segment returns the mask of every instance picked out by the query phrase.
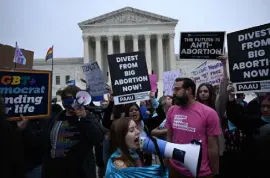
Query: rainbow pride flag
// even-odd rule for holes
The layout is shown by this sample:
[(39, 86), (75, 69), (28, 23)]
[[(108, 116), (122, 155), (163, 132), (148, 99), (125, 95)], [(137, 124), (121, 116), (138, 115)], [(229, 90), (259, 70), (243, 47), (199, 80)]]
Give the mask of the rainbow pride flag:
[(53, 47), (52, 47), (48, 49), (45, 59), (47, 62), (49, 59), (53, 59)]

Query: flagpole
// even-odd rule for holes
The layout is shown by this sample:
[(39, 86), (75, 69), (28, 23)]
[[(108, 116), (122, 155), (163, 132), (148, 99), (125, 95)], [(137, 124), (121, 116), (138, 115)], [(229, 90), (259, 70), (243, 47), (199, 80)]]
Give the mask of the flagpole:
[[(15, 55), (17, 46), (17, 40), (15, 46), (15, 50), (14, 57), (15, 57), (16, 53)], [(16, 69), (16, 62), (14, 62), (14, 69)]]
[(54, 62), (53, 60), (54, 56), (53, 58), (54, 54), (54, 48), (53, 50), (54, 47), (52, 45), (52, 80), (53, 78), (53, 66)]

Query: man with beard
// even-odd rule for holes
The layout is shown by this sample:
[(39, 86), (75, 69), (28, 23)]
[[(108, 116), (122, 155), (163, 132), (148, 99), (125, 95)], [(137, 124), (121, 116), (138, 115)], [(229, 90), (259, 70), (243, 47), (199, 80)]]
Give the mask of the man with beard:
[[(195, 100), (195, 95), (196, 85), (191, 79), (187, 78), (176, 78), (174, 86), (174, 103), (175, 105), (170, 108), (167, 114), (166, 128), (168, 129), (167, 136), (167, 141), (174, 143), (185, 144), (189, 143), (193, 140), (201, 140), (202, 146), (202, 157), (198, 174), (198, 177), (203, 178), (209, 178), (216, 177), (219, 172), (219, 163), (218, 140), (218, 135), (220, 135), (221, 131), (218, 114), (211, 108), (205, 105), (200, 103)], [(182, 163), (176, 161), (170, 160), (170, 165), (169, 178), (185, 178), (192, 177), (191, 173), (186, 169)]]

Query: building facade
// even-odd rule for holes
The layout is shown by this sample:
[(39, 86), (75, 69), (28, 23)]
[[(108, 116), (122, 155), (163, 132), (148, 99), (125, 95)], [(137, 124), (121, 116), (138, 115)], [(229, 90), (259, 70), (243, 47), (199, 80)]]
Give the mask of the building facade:
[(176, 69), (175, 50), (174, 42), (175, 32), (175, 27), (178, 22), (178, 20), (152, 13), (129, 7), (127, 7), (84, 21), (78, 24), (82, 31), (82, 34), (84, 46), (84, 63), (87, 63), (91, 61), (97, 61), (105, 76), (109, 79), (109, 74), (107, 56), (109, 54), (123, 53), (127, 52), (144, 51), (148, 68), (148, 72), (158, 74), (158, 78), (162, 80), (162, 73), (169, 70)]
[[(177, 69), (180, 70), (181, 74), (187, 77), (190, 77), (191, 72), (205, 60), (184, 59), (179, 60), (179, 58), (175, 53), (175, 47), (174, 43), (175, 37), (175, 27), (178, 22), (178, 20), (152, 13), (129, 7), (126, 7), (82, 22), (78, 24), (82, 31), (82, 35), (84, 47), (84, 56), (76, 58), (54, 58), (53, 85), (52, 95), (55, 96), (57, 90), (64, 88), (68, 79), (76, 79), (76, 85), (82, 88), (85, 88), (85, 84), (80, 81), (84, 78), (81, 68), (82, 65), (91, 61), (97, 61), (105, 76), (109, 85), (111, 84), (110, 80), (107, 57), (108, 54), (120, 53), (138, 51), (145, 51), (146, 60), (149, 74), (152, 73), (157, 74), (158, 80), (159, 96), (163, 93), (163, 72)], [(51, 61), (45, 61), (45, 59), (35, 59), (33, 68), (35, 69), (48, 70), (52, 70)]]
[[(62, 89), (67, 86), (67, 81), (71, 80), (75, 80), (77, 86), (78, 86), (83, 89), (85, 88), (85, 84), (80, 80), (85, 78), (81, 70), (81, 66), (82, 66), (84, 61), (82, 56), (77, 58), (55, 58), (54, 61), (53, 69), (52, 82), (52, 97), (56, 97), (56, 92), (60, 89)], [(46, 61), (44, 60), (46, 59), (35, 59), (34, 62), (33, 69), (40, 70), (47, 70), (51, 71), (52, 69), (52, 60)]]

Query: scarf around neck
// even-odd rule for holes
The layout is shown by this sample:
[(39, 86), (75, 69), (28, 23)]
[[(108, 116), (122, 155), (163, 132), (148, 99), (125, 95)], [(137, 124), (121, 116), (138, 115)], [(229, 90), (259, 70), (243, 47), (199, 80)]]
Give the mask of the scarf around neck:
[[(166, 173), (163, 173), (162, 169), (160, 165), (155, 165), (144, 167), (136, 167), (120, 168), (116, 168), (113, 161), (118, 157), (121, 156), (121, 153), (118, 148), (111, 156), (108, 162), (105, 175), (105, 178), (142, 178), (140, 177), (147, 178), (168, 178), (168, 172), (166, 169)], [(134, 154), (134, 151), (131, 151), (132, 157), (136, 159), (139, 159), (139, 155), (135, 152)]]

